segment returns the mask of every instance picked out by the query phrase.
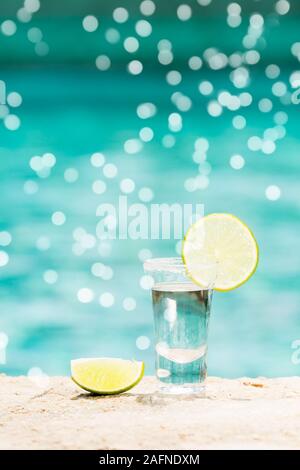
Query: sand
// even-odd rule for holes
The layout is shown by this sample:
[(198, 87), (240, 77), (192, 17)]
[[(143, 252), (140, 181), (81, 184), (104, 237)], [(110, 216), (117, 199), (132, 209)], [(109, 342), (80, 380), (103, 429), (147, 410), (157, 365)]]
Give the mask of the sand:
[(243, 378), (232, 380), (216, 378), (208, 378), (206, 397), (167, 397), (157, 394), (155, 379), (147, 377), (131, 391), (119, 396), (100, 397), (92, 396), (78, 388), (68, 377), (53, 377), (40, 383), (26, 377), (10, 377), (0, 374), (0, 449), (101, 449), (105, 450), (120, 449), (174, 449), (178, 450), (197, 449), (300, 449), (300, 377), (269, 379), (261, 378), (253, 379)]

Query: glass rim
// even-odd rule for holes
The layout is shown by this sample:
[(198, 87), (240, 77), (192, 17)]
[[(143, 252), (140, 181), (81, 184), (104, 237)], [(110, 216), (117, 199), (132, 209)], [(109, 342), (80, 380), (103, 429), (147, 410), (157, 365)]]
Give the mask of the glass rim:
[[(145, 271), (160, 271), (179, 272), (186, 273), (186, 266), (183, 261), (181, 257), (166, 257), (164, 258), (152, 258), (145, 260), (143, 266)], [(204, 265), (212, 267), (218, 264), (215, 262), (205, 262)]]
[(185, 272), (185, 266), (181, 257), (165, 257), (163, 258), (152, 258), (145, 260), (144, 264), (143, 264), (145, 271), (176, 271), (176, 272), (180, 271)]

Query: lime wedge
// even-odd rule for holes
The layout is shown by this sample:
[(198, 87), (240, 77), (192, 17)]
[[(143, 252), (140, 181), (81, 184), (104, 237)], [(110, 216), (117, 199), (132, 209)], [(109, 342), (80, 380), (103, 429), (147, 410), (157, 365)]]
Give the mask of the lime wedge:
[[(255, 271), (258, 263), (259, 251), (257, 243), (253, 234), (247, 226), (243, 222), (233, 215), (224, 213), (214, 213), (200, 219), (189, 228), (183, 241), (182, 254), (183, 261), (186, 266), (188, 276), (197, 284), (203, 287), (206, 287), (213, 284), (214, 289), (220, 291), (228, 291), (238, 287), (249, 279)], [(215, 265), (215, 271), (212, 269)]]
[(83, 389), (96, 394), (117, 394), (128, 390), (135, 386), (141, 379), (144, 373), (144, 363), (142, 362), (127, 360), (116, 358), (82, 358), (82, 359), (71, 360), (71, 377), (73, 381)]

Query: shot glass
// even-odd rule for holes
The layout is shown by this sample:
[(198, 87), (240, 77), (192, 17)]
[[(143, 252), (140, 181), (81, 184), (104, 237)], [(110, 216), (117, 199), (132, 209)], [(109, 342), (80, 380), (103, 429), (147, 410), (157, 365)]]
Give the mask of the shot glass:
[(187, 274), (186, 269), (181, 258), (156, 258), (145, 261), (144, 266), (145, 272), (153, 277), (152, 297), (154, 321), (156, 362), (156, 376), (159, 381), (161, 392), (171, 394), (180, 394), (203, 393), (205, 389), (204, 384), (207, 373), (207, 342), (213, 287), (216, 273), (216, 266), (212, 263), (207, 265), (209, 285), (201, 287), (193, 282)]

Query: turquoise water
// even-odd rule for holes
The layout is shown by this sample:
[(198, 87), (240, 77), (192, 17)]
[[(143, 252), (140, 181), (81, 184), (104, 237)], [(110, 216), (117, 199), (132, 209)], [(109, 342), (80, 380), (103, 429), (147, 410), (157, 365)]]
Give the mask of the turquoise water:
[[(176, 141), (172, 149), (162, 146), (162, 137), (168, 133), (168, 114), (175, 110), (170, 100), (171, 91), (163, 79), (165, 73), (148, 70), (136, 77), (109, 71), (103, 74), (91, 68), (48, 67), (24, 68), (21, 74), (12, 68), (0, 71), (12, 90), (17, 90), (23, 95), (23, 104), (18, 112), (23, 125), (14, 133), (0, 125), (0, 183), (1, 191), (0, 230), (8, 231), (12, 237), (10, 245), (2, 248), (10, 257), (9, 263), (0, 269), (0, 328), (9, 338), (6, 354), (6, 363), (0, 366), (2, 371), (11, 374), (26, 374), (31, 367), (38, 367), (48, 374), (68, 374), (70, 358), (86, 356), (119, 356), (146, 360), (146, 374), (154, 373), (154, 349), (152, 312), (150, 292), (140, 287), (140, 279), (143, 275), (142, 264), (139, 254), (141, 249), (150, 249), (153, 256), (175, 256), (176, 241), (138, 240), (114, 241), (108, 246), (96, 239), (96, 207), (102, 202), (118, 202), (120, 180), (127, 178), (134, 180), (136, 189), (129, 196), (130, 201), (139, 202), (138, 191), (144, 187), (152, 188), (154, 202), (200, 202), (205, 204), (205, 212), (221, 211), (232, 212), (247, 222), (256, 234), (260, 248), (260, 263), (257, 273), (244, 287), (226, 294), (215, 293), (210, 326), (208, 363), (209, 374), (231, 377), (245, 375), (298, 375), (300, 368), (291, 362), (291, 342), (300, 337), (299, 318), (300, 309), (299, 268), (300, 264), (299, 233), (300, 229), (299, 208), (299, 126), (300, 106), (286, 106), (273, 97), (273, 110), (268, 113), (258, 112), (258, 99), (270, 95), (270, 85), (262, 70), (258, 69), (255, 76), (253, 106), (235, 112), (225, 111), (217, 118), (208, 115), (206, 109), (209, 98), (199, 95), (194, 72), (186, 73), (181, 88), (193, 101), (193, 108), (185, 114), (182, 132), (174, 133)], [(274, 125), (274, 113), (283, 110), (287, 112), (286, 136), (277, 142), (277, 151), (270, 155), (249, 150), (246, 143), (249, 137), (262, 134), (266, 128)], [(207, 188), (188, 193), (184, 186), (186, 180), (199, 174), (198, 166), (192, 159), (194, 140), (204, 136), (210, 144), (206, 160), (212, 165)], [(155, 137), (137, 155), (127, 155), (123, 149), (123, 142), (138, 135), (139, 130), (146, 125), (153, 129)], [(40, 178), (29, 164), (32, 157), (47, 152), (55, 154), (56, 162), (49, 175)], [(107, 161), (116, 164), (118, 175), (110, 179), (103, 176), (102, 169), (91, 165), (90, 158), (93, 152), (103, 152)], [(79, 226), (95, 238), (95, 245), (76, 255), (74, 232)], [(136, 114), (137, 104), (150, 101), (158, 105), (159, 113), (148, 121), (141, 121)], [(202, 72), (201, 79), (211, 79), (217, 91), (228, 85), (228, 74), (222, 71), (213, 74), (207, 70)], [(112, 269), (106, 281), (92, 274), (91, 266), (99, 261)], [(242, 154), (246, 165), (240, 170), (234, 170), (229, 163), (231, 154)], [(275, 201), (266, 199), (265, 190), (271, 184), (281, 188), (281, 197)], [(89, 303), (79, 302), (77, 295), (82, 287), (94, 291), (94, 299)], [(238, 114), (247, 115), (247, 126), (241, 130), (233, 129), (232, 118)], [(73, 183), (65, 182), (64, 173), (68, 167), (78, 170), (78, 179)], [(62, 211), (67, 219), (63, 225), (53, 225), (51, 218), (55, 211)], [(106, 181), (105, 194), (95, 194), (91, 187), (95, 180)], [(98, 302), (99, 296), (108, 292), (114, 304), (106, 308)], [(124, 310), (123, 301), (129, 297), (135, 299), (136, 309)], [(283, 78), (286, 83), (289, 72), (285, 69)]]

